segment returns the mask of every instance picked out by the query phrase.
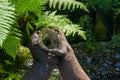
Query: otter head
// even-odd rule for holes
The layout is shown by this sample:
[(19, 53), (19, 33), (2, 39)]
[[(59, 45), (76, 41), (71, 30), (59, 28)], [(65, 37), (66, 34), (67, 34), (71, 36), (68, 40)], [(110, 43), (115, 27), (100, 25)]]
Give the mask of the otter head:
[(42, 38), (42, 33), (40, 31), (36, 31), (32, 34), (31, 39), (31, 44), (34, 45), (39, 45), (39, 42)]
[(62, 41), (66, 40), (66, 39), (62, 30), (57, 27), (50, 26), (45, 28), (44, 29), (44, 30), (50, 40), (52, 47), (53, 48), (55, 48), (59, 46), (60, 43), (61, 45)]
[(66, 39), (64, 35), (64, 32), (60, 29), (58, 27), (50, 26), (46, 28), (47, 30), (45, 31), (48, 31), (53, 34), (55, 35), (51, 36), (51, 34), (48, 35), (53, 38), (54, 36), (55, 38), (53, 39), (57, 39), (59, 41), (60, 40), (61, 41), (65, 39)]

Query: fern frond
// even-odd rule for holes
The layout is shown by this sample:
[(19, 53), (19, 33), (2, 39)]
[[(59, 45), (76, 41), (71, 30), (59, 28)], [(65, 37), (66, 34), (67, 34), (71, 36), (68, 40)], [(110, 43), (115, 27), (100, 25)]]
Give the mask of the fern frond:
[(14, 60), (18, 52), (18, 48), (20, 47), (18, 47), (20, 43), (20, 38), (18, 37), (20, 34), (18, 30), (16, 29), (14, 29), (16, 28), (12, 25), (15, 24), (16, 17), (15, 12), (15, 7), (12, 5), (6, 0), (4, 1), (0, 1), (0, 44), (1, 48), (5, 50), (8, 55), (10, 55)]
[(13, 23), (14, 25), (15, 16), (15, 12), (14, 14), (15, 10), (15, 7), (10, 5), (10, 3), (6, 1), (0, 1), (0, 45), (1, 47), (4, 41), (7, 37), (9, 33), (11, 28), (12, 28)]
[(42, 5), (45, 5), (47, 2), (47, 0), (13, 0), (16, 6), (17, 12), (18, 13), (24, 13), (30, 11), (31, 12), (35, 12), (40, 11), (45, 9), (45, 6)]
[(20, 43), (21, 38), (20, 40), (21, 35), (20, 31), (14, 28), (10, 31), (10, 32), (7, 38), (4, 42), (2, 47), (6, 52), (6, 53), (12, 57), (14, 60), (16, 56), (17, 56)]
[(56, 15), (56, 11), (52, 12), (45, 12), (45, 14), (38, 18), (40, 19), (36, 22), (37, 30), (39, 27), (46, 26), (54, 26), (58, 27), (63, 30), (66, 34), (67, 35), (73, 35), (73, 37), (76, 33), (81, 36), (82, 36), (82, 38), (86, 39), (85, 33), (79, 25), (74, 24), (68, 19), (67, 19), (65, 15)]
[(84, 32), (82, 27), (79, 26), (81, 25), (73, 24), (67, 24), (69, 25), (65, 25), (63, 29), (63, 27), (60, 28), (66, 33), (67, 37), (69, 35), (73, 35), (73, 36), (77, 33), (79, 35), (84, 39), (86, 40), (85, 30)]
[(53, 6), (53, 8), (58, 7), (59, 10), (63, 10), (68, 9), (68, 10), (72, 9), (73, 10), (77, 8), (83, 9), (84, 10), (88, 12), (88, 10), (86, 6), (81, 2), (80, 2), (73, 0), (47, 0), (49, 1), (49, 5), (52, 9)]

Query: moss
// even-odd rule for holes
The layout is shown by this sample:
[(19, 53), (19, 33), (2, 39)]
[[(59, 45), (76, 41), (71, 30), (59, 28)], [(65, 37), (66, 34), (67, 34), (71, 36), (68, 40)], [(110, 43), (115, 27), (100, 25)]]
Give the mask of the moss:
[(96, 22), (95, 33), (94, 31), (96, 39), (97, 40), (101, 40), (99, 41), (105, 40), (105, 39), (107, 35), (107, 29), (105, 25), (104, 24), (103, 19), (101, 19), (101, 15), (100, 17), (98, 13), (96, 16)]
[(85, 46), (86, 46), (85, 52), (86, 51), (87, 52), (91, 52), (97, 50), (102, 50), (103, 49), (105, 45), (103, 45), (99, 42), (92, 42), (94, 43), (90, 42), (88, 44), (87, 42)]
[(107, 44), (103, 42), (80, 42), (82, 43), (72, 44), (72, 48), (73, 46), (74, 50), (78, 50), (75, 48), (80, 48), (82, 52), (83, 49), (85, 52), (92, 52), (96, 50), (102, 50), (106, 45), (107, 47)]

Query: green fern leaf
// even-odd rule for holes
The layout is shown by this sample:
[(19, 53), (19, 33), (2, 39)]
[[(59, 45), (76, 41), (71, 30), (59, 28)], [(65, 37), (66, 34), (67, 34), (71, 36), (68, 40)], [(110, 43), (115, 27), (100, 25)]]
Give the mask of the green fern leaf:
[(20, 36), (21, 34), (19, 33), (21, 32), (16, 29), (11, 29), (13, 30), (9, 32), (11, 32), (8, 36), (6, 40), (4, 42), (2, 47), (6, 52), (6, 53), (12, 57), (14, 60), (16, 56), (17, 56), (20, 43)]
[(7, 1), (1, 1), (0, 4), (0, 47), (5, 50), (8, 55), (10, 55), (14, 60), (16, 56), (17, 55), (20, 42), (20, 38), (17, 36), (20, 36), (20, 32), (16, 29), (14, 28), (13, 24), (15, 24), (15, 18), (16, 20), (15, 11), (15, 7), (13, 6), (6, 0)]
[(79, 5), (77, 4), (76, 3), (72, 5), (72, 10), (76, 9), (75, 8), (75, 7), (78, 8), (75, 6)]
[(72, 3), (70, 3), (72, 2), (68, 3), (68, 10), (70, 10)]
[[(70, 10), (70, 9), (74, 10), (75, 8), (79, 8), (84, 10), (88, 12), (88, 10), (86, 6), (81, 2), (75, 1), (77, 0), (47, 0), (49, 1), (49, 5), (51, 9), (53, 7), (54, 8), (58, 7), (59, 10), (63, 10), (67, 9)], [(58, 4), (58, 5), (57, 6), (57, 4)]]
[[(0, 26), (3, 26), (1, 27), (0, 28), (3, 29), (1, 28), (5, 29), (4, 28), (9, 30), (11, 26), (12, 25), (5, 23), (7, 22), (0, 22)], [(9, 27), (6, 27), (7, 26)]]
[(62, 11), (63, 9), (64, 11), (67, 7), (67, 4), (69, 3), (65, 2), (64, 2)]
[(54, 8), (55, 8), (58, 2), (58, 0), (56, 0), (52, 3), (51, 1), (52, 5), (51, 3), (51, 8), (53, 3), (54, 4), (53, 7)]
[(42, 26), (46, 27), (47, 26), (54, 26), (58, 27), (63, 30), (66, 34), (67, 35), (73, 35), (73, 37), (76, 33), (81, 36), (82, 36), (82, 38), (86, 39), (85, 33), (82, 28), (78, 25), (74, 24), (68, 19), (67, 19), (65, 15), (56, 15), (56, 11), (52, 12), (45, 12), (45, 14), (40, 17), (39, 18), (39, 19), (36, 23), (37, 29)]
[(29, 11), (32, 12), (37, 12), (41, 10), (44, 10), (45, 8), (45, 6), (44, 6), (47, 2), (47, 0), (14, 0), (14, 2), (16, 6), (17, 13), (22, 14)]
[[(79, 8), (79, 3), (76, 3), (76, 8)], [(82, 5), (82, 4), (81, 3), (81, 5)]]
[(52, 7), (53, 6), (53, 7), (56, 6), (56, 2), (54, 5), (52, 4), (55, 2), (53, 0), (49, 0), (49, 5), (51, 9)]
[[(58, 9), (61, 10), (62, 8), (62, 6), (64, 2), (60, 0), (59, 0), (58, 5)], [(55, 4), (54, 3), (54, 5), (55, 5)]]
[(0, 45), (1, 47), (4, 41), (7, 37), (9, 33), (11, 28), (12, 28), (12, 24), (14, 24), (15, 14), (14, 16), (15, 12), (14, 14), (15, 9), (13, 5), (12, 7), (9, 2), (5, 1), (0, 1)]

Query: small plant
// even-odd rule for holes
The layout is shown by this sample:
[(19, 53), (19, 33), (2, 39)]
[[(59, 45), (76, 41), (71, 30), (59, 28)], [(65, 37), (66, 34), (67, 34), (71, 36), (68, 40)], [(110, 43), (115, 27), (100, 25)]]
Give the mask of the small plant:
[(51, 71), (51, 75), (49, 79), (50, 80), (62, 80), (62, 78), (58, 69), (53, 69), (52, 73)]
[(95, 39), (93, 32), (93, 28), (92, 19), (89, 15), (83, 15), (85, 16), (81, 16), (79, 20), (78, 25), (79, 23), (81, 28), (82, 26), (85, 31), (86, 33), (86, 38), (88, 42), (92, 42), (96, 40)]
[(112, 38), (111, 42), (112, 44), (112, 48), (120, 48), (120, 34), (116, 35), (113, 35)]

